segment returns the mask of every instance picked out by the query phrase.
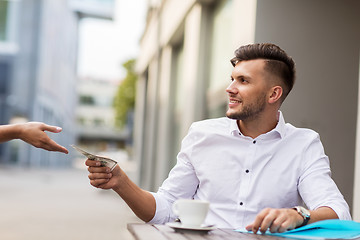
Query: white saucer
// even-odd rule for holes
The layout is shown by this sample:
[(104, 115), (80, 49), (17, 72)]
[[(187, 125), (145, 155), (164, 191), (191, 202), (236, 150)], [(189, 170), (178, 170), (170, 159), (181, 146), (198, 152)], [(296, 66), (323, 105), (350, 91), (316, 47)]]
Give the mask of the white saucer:
[(179, 222), (167, 222), (166, 225), (176, 230), (184, 230), (201, 231), (208, 231), (216, 229), (217, 228), (213, 225), (209, 225), (193, 226), (185, 226), (183, 225)]

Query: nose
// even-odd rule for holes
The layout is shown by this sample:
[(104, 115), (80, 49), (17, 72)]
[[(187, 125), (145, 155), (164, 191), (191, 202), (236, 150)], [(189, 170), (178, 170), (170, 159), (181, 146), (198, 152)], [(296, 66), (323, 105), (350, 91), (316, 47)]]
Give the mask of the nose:
[(232, 81), (226, 89), (226, 92), (230, 94), (237, 94), (238, 91), (236, 87), (236, 82), (234, 81)]

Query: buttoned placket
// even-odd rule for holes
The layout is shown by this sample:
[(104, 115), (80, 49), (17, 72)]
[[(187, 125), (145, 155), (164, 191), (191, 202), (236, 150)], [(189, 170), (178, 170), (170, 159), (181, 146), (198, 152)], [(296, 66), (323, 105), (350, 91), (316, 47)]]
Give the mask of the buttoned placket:
[(247, 139), (248, 145), (248, 150), (246, 153), (245, 163), (243, 165), (244, 168), (241, 171), (241, 177), (240, 188), (239, 192), (238, 201), (236, 221), (239, 225), (239, 226), (243, 226), (244, 224), (245, 215), (244, 212), (246, 211), (247, 207), (247, 201), (250, 189), (249, 188), (251, 183), (252, 169), (252, 164), (254, 161), (255, 156), (256, 158), (256, 152), (258, 143), (256, 139)]

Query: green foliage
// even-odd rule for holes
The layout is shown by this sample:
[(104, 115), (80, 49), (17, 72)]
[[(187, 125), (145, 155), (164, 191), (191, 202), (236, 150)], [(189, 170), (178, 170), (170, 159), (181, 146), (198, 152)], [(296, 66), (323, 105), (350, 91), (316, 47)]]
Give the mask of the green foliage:
[(117, 93), (114, 99), (115, 117), (116, 125), (121, 128), (125, 127), (128, 112), (134, 109), (135, 105), (136, 87), (137, 75), (134, 69), (135, 67), (135, 60), (131, 59), (124, 63), (123, 66), (126, 69), (127, 73), (126, 77), (122, 81), (118, 88)]

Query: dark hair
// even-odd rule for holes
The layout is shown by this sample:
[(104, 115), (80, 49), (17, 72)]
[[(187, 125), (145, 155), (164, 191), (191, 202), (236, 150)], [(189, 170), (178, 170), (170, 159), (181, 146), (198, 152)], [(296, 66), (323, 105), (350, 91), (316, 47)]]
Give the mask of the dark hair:
[(265, 69), (273, 74), (278, 75), (282, 80), (284, 84), (284, 93), (282, 97), (282, 101), (284, 100), (293, 87), (295, 80), (295, 64), (292, 58), (283, 50), (275, 44), (267, 43), (256, 43), (242, 46), (235, 50), (235, 57), (230, 60), (230, 61), (234, 67), (238, 62), (243, 61), (249, 60), (262, 59), (266, 60)]

